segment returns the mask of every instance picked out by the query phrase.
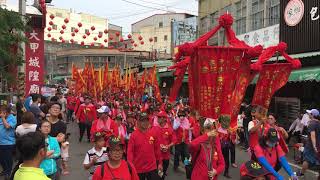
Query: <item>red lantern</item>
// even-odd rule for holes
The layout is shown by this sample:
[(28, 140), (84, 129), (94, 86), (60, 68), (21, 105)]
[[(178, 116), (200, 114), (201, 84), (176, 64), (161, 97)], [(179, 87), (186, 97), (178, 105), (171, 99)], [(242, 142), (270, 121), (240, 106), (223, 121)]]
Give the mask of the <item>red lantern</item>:
[(83, 39), (86, 39), (86, 35), (83, 35)]
[(74, 38), (75, 34), (76, 33), (71, 33), (71, 37), (72, 35)]
[(47, 34), (48, 38), (52, 37), (51, 36), (51, 34)]
[(133, 37), (131, 36), (133, 35), (129, 34), (126, 36), (130, 39)]
[(106, 30), (105, 28), (104, 33), (107, 34), (108, 32), (107, 28)]
[(63, 43), (65, 43), (65, 40), (63, 39), (60, 41)]
[(121, 37), (119, 41), (122, 42), (125, 40)]
[(61, 36), (60, 35), (59, 40), (62, 40), (64, 38)]
[(104, 42), (107, 43), (109, 41), (106, 39), (104, 39)]
[(66, 29), (66, 25), (62, 25), (62, 29)]
[(84, 45), (84, 41), (81, 41), (80, 45), (83, 46)]
[(131, 40), (131, 44), (134, 44), (136, 42), (133, 40)]
[(100, 48), (104, 48), (104, 45), (102, 44), (101, 43)]
[(49, 25), (52, 25), (50, 26), (54, 25), (53, 21), (51, 21), (50, 20)]
[(50, 17), (50, 19), (54, 19), (56, 17), (52, 14), (48, 17)]
[(118, 38), (120, 35), (120, 34), (121, 33), (117, 32), (115, 33)]
[(93, 41), (90, 46), (94, 46), (94, 45)]
[(97, 37), (94, 37), (94, 41), (97, 41)]
[(139, 46), (135, 43), (134, 46), (135, 47)]
[(143, 39), (141, 35), (137, 38), (141, 41)]
[(78, 24), (78, 27), (82, 27), (82, 23), (80, 21)]
[(75, 30), (74, 28), (74, 32), (77, 33), (80, 31), (76, 28)]
[(50, 31), (53, 29), (50, 27), (48, 27), (47, 30)]
[(153, 42), (153, 38), (149, 38), (149, 42)]
[(144, 45), (144, 41), (141, 41), (140, 44), (143, 45)]
[(68, 23), (69, 21), (68, 17), (67, 19), (66, 17), (64, 20), (65, 23)]
[(89, 30), (88, 32), (87, 30), (86, 35), (89, 36), (90, 34)]
[(61, 29), (60, 34), (64, 34), (64, 31), (62, 30)]
[(73, 45), (74, 41), (72, 38), (70, 41)]
[(91, 30), (94, 31), (95, 29), (94, 25), (93, 27), (92, 25)]
[(113, 37), (111, 36), (110, 35), (109, 40), (113, 40)]
[(55, 41), (55, 37), (54, 39), (52, 36), (51, 41)]
[(102, 34), (99, 34), (98, 37), (101, 38), (102, 38)]

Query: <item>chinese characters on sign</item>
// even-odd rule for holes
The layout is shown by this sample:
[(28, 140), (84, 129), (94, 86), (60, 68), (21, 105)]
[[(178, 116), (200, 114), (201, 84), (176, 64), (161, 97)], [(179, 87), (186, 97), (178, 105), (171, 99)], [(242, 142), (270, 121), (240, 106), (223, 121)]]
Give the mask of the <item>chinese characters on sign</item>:
[(27, 95), (31, 93), (40, 93), (41, 87), (43, 84), (43, 77), (44, 75), (43, 70), (44, 48), (44, 44), (43, 40), (44, 38), (44, 34), (43, 29), (38, 28), (34, 28), (31, 32), (27, 33), (26, 34), (26, 35), (29, 40), (29, 41), (26, 45), (26, 73), (25, 94)]

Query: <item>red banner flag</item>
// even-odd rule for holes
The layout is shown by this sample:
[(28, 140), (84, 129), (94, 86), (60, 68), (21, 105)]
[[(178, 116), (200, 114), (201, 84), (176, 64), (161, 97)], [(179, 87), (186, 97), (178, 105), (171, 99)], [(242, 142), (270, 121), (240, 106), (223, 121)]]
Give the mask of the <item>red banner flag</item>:
[(292, 70), (292, 64), (290, 63), (282, 63), (280, 64), (264, 64), (261, 71), (259, 75), (259, 78), (256, 86), (254, 95), (252, 103), (254, 105), (259, 105), (265, 108), (265, 116), (268, 110), (272, 97), (277, 90), (284, 86), (287, 82), (289, 77)]

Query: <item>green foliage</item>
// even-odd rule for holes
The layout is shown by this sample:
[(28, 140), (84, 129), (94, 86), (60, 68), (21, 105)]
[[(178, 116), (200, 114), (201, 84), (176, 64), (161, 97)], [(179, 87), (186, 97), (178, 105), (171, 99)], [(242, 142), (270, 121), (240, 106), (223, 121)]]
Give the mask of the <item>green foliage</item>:
[(9, 11), (0, 7), (0, 74), (2, 74), (3, 78), (7, 79), (9, 83), (13, 82), (16, 78), (10, 73), (7, 72), (13, 69), (9, 68), (20, 66), (23, 62), (22, 50), (20, 47), (20, 42), (26, 42), (24, 35), (25, 34), (21, 32), (26, 32), (27, 27), (25, 22), (17, 12)]

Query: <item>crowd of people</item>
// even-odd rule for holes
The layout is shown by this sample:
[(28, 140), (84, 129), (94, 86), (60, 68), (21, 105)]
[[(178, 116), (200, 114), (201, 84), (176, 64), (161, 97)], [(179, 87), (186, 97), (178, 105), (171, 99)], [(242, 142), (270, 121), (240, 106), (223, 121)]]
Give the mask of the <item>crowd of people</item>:
[[(131, 95), (124, 91), (114, 94), (110, 94), (98, 101), (85, 94), (77, 95), (70, 92), (64, 97), (63, 93), (59, 93), (49, 99), (43, 98), (38, 94), (32, 94), (23, 101), (17, 102), (15, 115), (13, 114), (10, 106), (0, 106), (0, 160), (3, 171), (0, 175), (8, 179), (20, 180), (31, 179), (43, 180), (50, 179), (55, 180), (70, 173), (68, 165), (69, 149), (67, 126), (70, 122), (77, 122), (79, 129), (79, 142), (81, 143), (85, 134), (88, 142), (93, 142), (93, 147), (86, 152), (83, 162), (83, 168), (89, 173), (89, 179), (100, 180), (122, 179), (127, 180), (165, 180), (168, 175), (169, 161), (173, 158), (173, 171), (178, 171), (180, 166), (185, 168), (186, 178), (194, 180), (217, 180), (221, 174), (229, 179), (233, 178), (229, 172), (229, 167), (238, 168), (236, 161), (236, 145), (240, 144), (249, 154), (246, 163), (239, 165), (239, 172), (242, 180), (253, 179), (281, 180), (285, 178), (277, 172), (282, 168), (286, 171), (289, 177), (294, 180), (303, 175), (308, 168), (320, 164), (319, 158), (320, 130), (319, 111), (315, 109), (309, 110), (295, 121), (288, 131), (277, 125), (277, 116), (271, 113), (267, 115), (262, 107), (244, 104), (238, 117), (238, 128), (227, 128), (220, 124), (223, 119), (214, 119), (202, 116), (185, 102), (169, 103), (165, 97), (160, 101), (148, 93)], [(304, 145), (302, 172), (294, 173), (285, 157), (289, 150), (287, 144), (292, 136), (297, 137), (298, 142), (301, 142), (300, 136), (305, 130), (309, 138)], [(14, 159), (18, 161), (15, 166)]]

